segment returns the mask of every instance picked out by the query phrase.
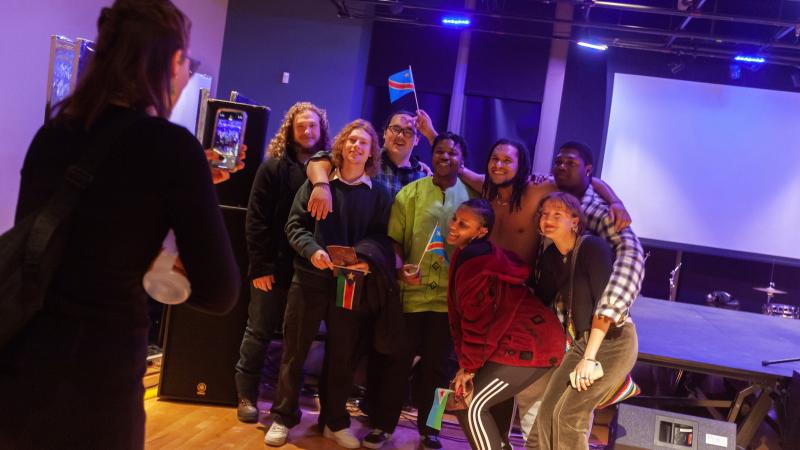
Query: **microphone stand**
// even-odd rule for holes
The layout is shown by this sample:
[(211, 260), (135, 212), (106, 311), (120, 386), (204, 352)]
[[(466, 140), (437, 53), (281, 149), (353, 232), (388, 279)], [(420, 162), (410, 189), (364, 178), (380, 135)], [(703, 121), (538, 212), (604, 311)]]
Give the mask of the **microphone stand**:
[(669, 283), (669, 301), (676, 301), (677, 296), (678, 282), (679, 277), (680, 269), (683, 263), (679, 261), (675, 268), (670, 272)]
[[(772, 360), (763, 360), (762, 365), (764, 367), (775, 364), (796, 362), (800, 361), (800, 356), (795, 358), (782, 359)], [(774, 288), (775, 285), (774, 280), (774, 274), (775, 262), (772, 263), (770, 278), (769, 287)], [(774, 297), (773, 293), (769, 292), (767, 295), (767, 305), (769, 305)]]
[(762, 362), (762, 366), (768, 366), (773, 364), (786, 363), (796, 362), (800, 361), (800, 357), (795, 358), (782, 359), (774, 360), (763, 360)]

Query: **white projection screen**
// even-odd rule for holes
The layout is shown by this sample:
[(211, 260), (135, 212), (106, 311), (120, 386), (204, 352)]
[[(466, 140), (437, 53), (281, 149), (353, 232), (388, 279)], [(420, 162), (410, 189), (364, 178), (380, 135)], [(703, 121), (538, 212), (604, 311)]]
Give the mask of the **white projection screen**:
[(634, 220), (633, 227), (639, 237), (660, 241), (800, 260), (800, 94), (796, 93), (667, 79), (616, 73), (613, 82), (613, 92), (601, 175), (623, 199)]

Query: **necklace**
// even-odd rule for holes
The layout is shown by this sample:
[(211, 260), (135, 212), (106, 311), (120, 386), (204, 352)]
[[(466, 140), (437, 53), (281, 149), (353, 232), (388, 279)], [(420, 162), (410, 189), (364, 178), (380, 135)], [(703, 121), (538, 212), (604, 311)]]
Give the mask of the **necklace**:
[(565, 265), (566, 264), (570, 256), (574, 251), (576, 246), (577, 246), (578, 237), (576, 235), (575, 242), (571, 250), (566, 254), (562, 255), (562, 261)]
[(500, 196), (498, 195), (495, 200), (496, 203), (500, 206), (505, 206), (509, 205), (510, 200), (508, 201), (503, 202), (500, 200)]

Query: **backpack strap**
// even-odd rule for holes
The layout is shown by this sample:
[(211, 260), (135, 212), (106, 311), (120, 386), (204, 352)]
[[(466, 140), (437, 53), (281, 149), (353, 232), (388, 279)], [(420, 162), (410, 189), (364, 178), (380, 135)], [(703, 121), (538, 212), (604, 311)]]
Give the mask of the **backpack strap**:
[(114, 120), (90, 138), (85, 149), (78, 162), (67, 167), (62, 181), (51, 198), (36, 215), (28, 237), (23, 264), (23, 294), (35, 297), (39, 288), (45, 288), (49, 282), (49, 275), (41, 276), (41, 267), (48, 248), (51, 244), (56, 230), (64, 224), (77, 205), (83, 191), (92, 184), (97, 169), (111, 152), (113, 146), (123, 132), (145, 116), (138, 114), (127, 114)]
[(575, 245), (572, 251), (572, 256), (569, 280), (569, 294), (566, 319), (569, 323), (573, 323), (572, 317), (573, 317), (572, 313), (574, 289), (574, 282), (577, 260), (579, 255), (579, 251), (582, 243), (586, 237), (586, 235), (581, 235), (577, 237)]

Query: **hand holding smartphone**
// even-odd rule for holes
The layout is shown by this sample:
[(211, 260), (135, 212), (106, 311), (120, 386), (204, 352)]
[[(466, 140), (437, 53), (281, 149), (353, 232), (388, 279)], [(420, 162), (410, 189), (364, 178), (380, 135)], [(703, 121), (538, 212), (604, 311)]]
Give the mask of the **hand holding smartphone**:
[[(590, 375), (589, 376), (590, 381), (594, 382), (598, 379), (603, 377), (604, 373), (602, 367), (602, 366), (599, 362), (595, 362)], [(569, 373), (570, 383), (573, 388), (577, 389), (577, 385), (576, 374), (575, 369)]]
[(240, 110), (228, 108), (219, 108), (216, 113), (213, 132), (212, 150), (218, 157), (217, 161), (212, 162), (212, 166), (218, 168), (226, 170), (233, 170), (236, 166), (238, 157), (244, 141), (247, 118), (247, 113)]

